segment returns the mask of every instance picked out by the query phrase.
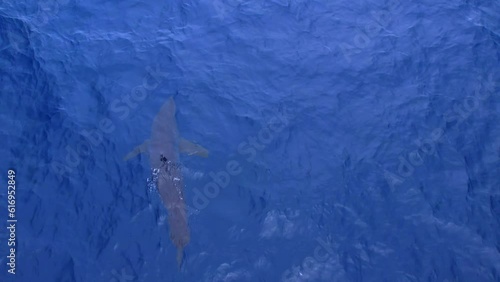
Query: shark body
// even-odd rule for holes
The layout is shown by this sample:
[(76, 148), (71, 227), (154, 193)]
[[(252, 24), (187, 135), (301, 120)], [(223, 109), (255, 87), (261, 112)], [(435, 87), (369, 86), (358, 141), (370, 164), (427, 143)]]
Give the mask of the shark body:
[(167, 218), (170, 231), (170, 238), (177, 249), (177, 263), (180, 268), (183, 258), (183, 250), (190, 240), (190, 233), (188, 223), (188, 219), (184, 197), (184, 188), (182, 172), (179, 162), (179, 154), (182, 153), (204, 157), (208, 157), (208, 152), (205, 148), (184, 139), (179, 136), (175, 115), (175, 103), (172, 97), (167, 102), (163, 104), (152, 125), (151, 138), (135, 148), (135, 149), (124, 157), (125, 161), (141, 153), (148, 153), (150, 161), (151, 168), (157, 172), (157, 181), (156, 185), (162, 201), (168, 212)]

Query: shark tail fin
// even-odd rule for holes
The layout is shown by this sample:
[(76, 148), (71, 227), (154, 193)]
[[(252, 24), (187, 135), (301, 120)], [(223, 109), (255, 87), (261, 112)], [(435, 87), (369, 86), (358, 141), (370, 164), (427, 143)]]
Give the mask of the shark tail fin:
[(183, 247), (178, 247), (177, 250), (177, 261), (178, 267), (180, 270), (183, 260)]
[(185, 139), (184, 138), (180, 138), (179, 143), (179, 149), (181, 153), (184, 153), (190, 155), (194, 155), (202, 157), (208, 157), (209, 151), (205, 148), (195, 143)]
[(149, 140), (147, 140), (140, 145), (136, 147), (123, 158), (124, 161), (126, 161), (142, 153), (147, 152), (147, 151), (149, 144)]

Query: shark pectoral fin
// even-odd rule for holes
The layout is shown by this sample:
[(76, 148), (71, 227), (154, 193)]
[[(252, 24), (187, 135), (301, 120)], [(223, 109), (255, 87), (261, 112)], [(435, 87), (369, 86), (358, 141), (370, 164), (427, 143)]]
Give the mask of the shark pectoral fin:
[(149, 140), (146, 140), (145, 142), (140, 145), (136, 147), (123, 158), (124, 161), (126, 161), (142, 153), (147, 152), (147, 151), (149, 144)]
[(186, 154), (190, 155), (194, 155), (202, 157), (208, 157), (209, 151), (203, 147), (190, 141), (186, 140), (187, 139), (180, 138), (179, 143), (179, 151)]

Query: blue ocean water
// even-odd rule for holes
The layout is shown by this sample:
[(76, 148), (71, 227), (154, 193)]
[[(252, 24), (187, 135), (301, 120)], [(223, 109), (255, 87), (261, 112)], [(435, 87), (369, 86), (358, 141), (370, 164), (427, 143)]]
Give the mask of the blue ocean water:
[[(0, 221), (0, 281), (119, 281), (500, 281), (500, 99), (499, 95), (500, 39), (500, 4), (496, 1), (311, 1), (289, 0), (247, 1), (238, 0), (188, 1), (7, 1), (0, 5), (0, 69), (1, 75), (0, 126)], [(209, 158), (181, 155), (191, 237), (181, 269), (177, 268), (175, 247), (170, 240), (166, 209), (157, 194), (147, 154), (125, 162), (122, 157), (151, 136), (151, 125), (160, 108), (171, 97), (175, 98), (178, 133), (210, 150)], [(8, 175), (8, 169), (16, 171), (15, 274), (9, 273)]]

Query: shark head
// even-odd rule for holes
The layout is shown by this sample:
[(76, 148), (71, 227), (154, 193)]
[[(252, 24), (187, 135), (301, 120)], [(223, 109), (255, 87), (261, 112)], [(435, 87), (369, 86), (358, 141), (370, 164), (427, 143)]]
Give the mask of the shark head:
[(165, 102), (163, 107), (165, 107), (165, 113), (170, 115), (174, 115), (175, 116), (176, 109), (176, 105), (174, 100), (172, 96), (166, 101), (168, 102)]

